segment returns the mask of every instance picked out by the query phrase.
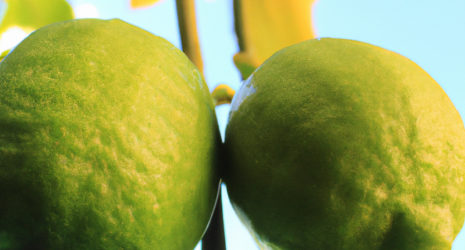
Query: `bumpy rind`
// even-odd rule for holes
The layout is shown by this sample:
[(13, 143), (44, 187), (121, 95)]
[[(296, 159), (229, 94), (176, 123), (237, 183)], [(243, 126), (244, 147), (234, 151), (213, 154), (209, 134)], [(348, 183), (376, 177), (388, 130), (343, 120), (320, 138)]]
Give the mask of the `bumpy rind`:
[(430, 76), (412, 61), (398, 54), (372, 45), (350, 40), (325, 38), (306, 41), (279, 51), (254, 72), (233, 99), (225, 141), (231, 160), (225, 179), (231, 203), (262, 249), (370, 249), (411, 249), (426, 250), (450, 249), (453, 241), (463, 225), (465, 213), (464, 164), (465, 129), (459, 114), (446, 94)]
[(216, 153), (221, 142), (212, 100), (201, 74), (182, 52), (164, 39), (117, 19), (110, 20), (82, 19), (49, 25), (34, 32), (13, 50), (0, 64), (0, 191), (0, 245), (15, 249), (193, 249), (205, 230), (216, 198), (219, 180)]

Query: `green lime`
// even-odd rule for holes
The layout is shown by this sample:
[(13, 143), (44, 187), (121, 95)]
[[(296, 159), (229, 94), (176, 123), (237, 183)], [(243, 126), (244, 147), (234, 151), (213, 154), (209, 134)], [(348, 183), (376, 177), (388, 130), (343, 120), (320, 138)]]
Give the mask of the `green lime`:
[(286, 48), (276, 53), (251, 75), (233, 99), (225, 141), (231, 160), (225, 179), (231, 203), (262, 249), (297, 250), (301, 249), (352, 250), (450, 250), (453, 241), (463, 225), (465, 213), (464, 163), (465, 155), (465, 129), (459, 114), (441, 87), (415, 63), (396, 53), (365, 43), (341, 39), (324, 38), (309, 40)]
[(208, 224), (217, 195), (219, 180), (216, 154), (221, 141), (212, 99), (201, 74), (182, 52), (164, 39), (120, 20), (81, 19), (52, 24), (34, 32), (13, 50), (0, 64), (0, 249), (174, 249), (193, 249), (201, 238)]

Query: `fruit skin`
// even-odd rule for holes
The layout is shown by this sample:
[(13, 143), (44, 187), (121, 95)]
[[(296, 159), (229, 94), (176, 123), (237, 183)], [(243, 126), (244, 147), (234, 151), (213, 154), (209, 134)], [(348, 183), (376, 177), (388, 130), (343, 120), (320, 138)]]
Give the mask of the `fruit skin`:
[(219, 175), (216, 165), (216, 153), (221, 142), (213, 102), (201, 74), (182, 52), (164, 39), (117, 19), (105, 21), (96, 19), (81, 19), (54, 24), (35, 31), (12, 51), (0, 64), (0, 201), (0, 246), (8, 249), (193, 249), (200, 239), (209, 221), (217, 194)]
[(396, 53), (365, 43), (341, 39), (322, 38), (310, 40), (286, 48), (273, 55), (246, 81), (233, 99), (225, 141), (231, 163), (226, 172), (225, 180), (231, 204), (262, 249), (315, 249), (450, 250), (453, 241), (463, 225), (465, 212), (464, 155), (465, 130), (459, 114), (443, 90), (431, 77), (412, 61)]

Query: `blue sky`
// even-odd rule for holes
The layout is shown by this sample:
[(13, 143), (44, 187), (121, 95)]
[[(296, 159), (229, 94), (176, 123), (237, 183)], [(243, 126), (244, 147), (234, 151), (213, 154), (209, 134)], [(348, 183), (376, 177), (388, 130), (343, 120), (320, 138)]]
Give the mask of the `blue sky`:
[[(462, 117), (465, 117), (465, 43), (465, 0), (445, 0), (441, 1), (425, 0), (386, 0), (382, 1), (362, 0), (319, 0), (313, 10), (313, 20), (319, 37), (331, 37), (357, 40), (373, 44), (399, 53), (411, 59), (432, 76), (447, 93)], [(221, 83), (225, 83), (238, 90), (241, 85), (241, 80), (231, 58), (238, 50), (233, 24), (232, 0), (196, 0), (198, 27), (204, 64), (204, 74), (210, 89)], [(129, 8), (129, 0), (67, 0), (75, 8), (77, 17), (119, 18), (165, 38), (180, 48), (180, 40), (178, 32), (174, 0), (163, 0), (152, 8), (133, 10)], [(230, 206), (225, 188), (223, 186), (223, 200), (227, 245), (228, 250), (254, 250), (258, 249), (248, 233), (238, 220)], [(221, 131), (224, 131), (230, 105), (223, 105), (216, 108)], [(454, 244), (453, 250), (465, 249), (465, 235), (459, 235)]]

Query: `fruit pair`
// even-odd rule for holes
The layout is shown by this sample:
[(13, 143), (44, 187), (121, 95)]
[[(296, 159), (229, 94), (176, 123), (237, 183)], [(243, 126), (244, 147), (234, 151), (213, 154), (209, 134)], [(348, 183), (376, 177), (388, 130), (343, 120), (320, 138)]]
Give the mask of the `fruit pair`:
[[(48, 26), (33, 33), (12, 51), (0, 64), (0, 243), (7, 249), (191, 249), (202, 236), (211, 214), (217, 194), (220, 175), (218, 165), (220, 141), (212, 99), (200, 73), (180, 51), (163, 39), (121, 21), (88, 19), (69, 21)], [(414, 63), (395, 53), (364, 43), (339, 39), (314, 39), (281, 50), (256, 70), (237, 93), (232, 105), (226, 136), (229, 163), (224, 175), (232, 205), (263, 249), (449, 249), (463, 222), (465, 196), (463, 187), (464, 129), (459, 114), (438, 84)]]

